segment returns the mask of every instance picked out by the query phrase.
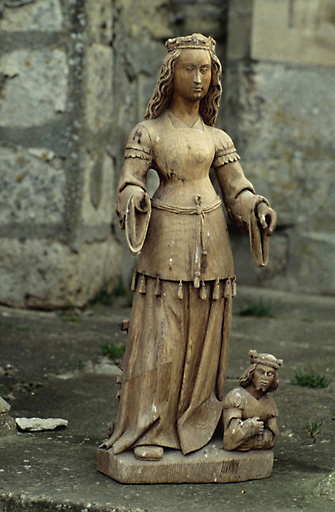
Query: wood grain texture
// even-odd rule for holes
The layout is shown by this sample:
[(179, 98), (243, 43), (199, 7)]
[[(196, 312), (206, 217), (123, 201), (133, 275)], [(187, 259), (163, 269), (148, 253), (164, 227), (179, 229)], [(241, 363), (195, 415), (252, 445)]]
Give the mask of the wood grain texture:
[(269, 477), (272, 471), (274, 456), (272, 450), (258, 451), (254, 450), (246, 453), (236, 452), (228, 452), (219, 447), (217, 443), (213, 442), (197, 452), (186, 456), (175, 450), (169, 450), (165, 452), (163, 457), (159, 462), (141, 461), (134, 458), (132, 452), (127, 452), (117, 455), (113, 455), (113, 449), (97, 449), (97, 470), (121, 483), (131, 484), (156, 483), (218, 483), (241, 482), (254, 479), (261, 479)]

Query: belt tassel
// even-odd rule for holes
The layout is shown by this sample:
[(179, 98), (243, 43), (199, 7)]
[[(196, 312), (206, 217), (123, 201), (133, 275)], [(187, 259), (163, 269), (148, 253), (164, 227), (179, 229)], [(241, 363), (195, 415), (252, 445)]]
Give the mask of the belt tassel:
[(202, 300), (206, 300), (207, 298), (207, 294), (206, 290), (205, 283), (203, 280), (201, 283), (200, 295), (200, 299)]
[(141, 275), (137, 291), (142, 294), (145, 294), (146, 292), (146, 280), (144, 275)]
[(213, 300), (219, 300), (220, 296), (220, 282), (219, 278), (217, 278), (214, 284), (213, 293), (213, 297), (212, 295)]
[(155, 286), (155, 296), (161, 296), (161, 282), (159, 276), (157, 276)]
[(182, 300), (183, 298), (183, 284), (181, 279), (178, 286), (178, 290), (177, 293), (178, 299)]

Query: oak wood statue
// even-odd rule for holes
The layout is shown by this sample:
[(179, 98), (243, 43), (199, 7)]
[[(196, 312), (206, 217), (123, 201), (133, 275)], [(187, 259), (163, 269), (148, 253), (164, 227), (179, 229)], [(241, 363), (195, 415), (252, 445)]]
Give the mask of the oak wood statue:
[[(276, 226), (276, 214), (265, 197), (256, 194), (253, 185), (244, 175), (234, 143), (227, 133), (215, 127), (222, 90), (220, 81), (221, 65), (215, 53), (215, 40), (200, 34), (169, 39), (166, 43), (167, 51), (156, 87), (146, 109), (145, 118), (132, 130), (125, 150), (123, 167), (118, 188), (117, 209), (121, 227), (125, 229), (128, 245), (133, 254), (140, 254), (132, 282), (134, 297), (130, 320), (121, 386), (118, 417), (109, 437), (100, 448), (113, 452), (114, 456), (130, 451), (136, 459), (156, 462), (165, 458), (164, 450), (176, 450), (185, 455), (201, 449), (209, 443), (222, 416), (224, 391), (232, 313), (232, 299), (235, 294), (235, 278), (232, 254), (223, 204), (230, 220), (242, 230), (249, 232), (251, 251), (258, 265), (265, 266), (268, 260), (269, 239)], [(147, 192), (147, 175), (150, 168), (157, 171), (161, 183), (151, 199)], [(214, 168), (221, 191), (222, 199), (217, 195), (209, 175), (210, 168)]]
[(239, 379), (239, 386), (227, 394), (223, 403), (223, 419), (224, 431), (223, 446), (225, 450), (233, 450), (248, 451), (254, 449), (264, 450), (273, 448), (277, 440), (279, 432), (277, 424), (278, 412), (274, 400), (267, 394), (276, 390), (279, 384), (278, 371), (283, 361), (270, 354), (264, 353), (257, 354), (257, 350), (249, 350), (249, 357), (251, 365)]

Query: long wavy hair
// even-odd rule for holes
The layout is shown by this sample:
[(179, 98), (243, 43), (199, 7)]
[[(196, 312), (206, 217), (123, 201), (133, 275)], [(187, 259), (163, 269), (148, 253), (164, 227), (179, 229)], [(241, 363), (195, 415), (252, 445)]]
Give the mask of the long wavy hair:
[[(244, 388), (248, 387), (252, 382), (257, 363), (254, 363), (243, 373), (239, 380), (239, 385)], [(271, 385), (268, 389), (267, 392), (272, 392), (276, 390), (279, 384), (279, 380), (278, 373), (276, 369), (274, 369), (274, 377), (273, 381)]]
[[(169, 52), (163, 61), (158, 80), (155, 89), (146, 109), (144, 119), (156, 119), (168, 108), (172, 98), (175, 66), (182, 50), (179, 49)], [(210, 86), (206, 95), (200, 102), (199, 112), (205, 124), (209, 126), (214, 126), (218, 113), (222, 93), (221, 76), (221, 65), (219, 60), (215, 54), (210, 51), (211, 63), (211, 81)]]

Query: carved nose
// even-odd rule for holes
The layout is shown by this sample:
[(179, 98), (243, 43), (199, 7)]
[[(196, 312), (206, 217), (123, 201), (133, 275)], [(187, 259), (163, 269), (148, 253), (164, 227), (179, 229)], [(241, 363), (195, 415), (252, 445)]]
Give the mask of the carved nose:
[(201, 72), (197, 71), (194, 76), (194, 82), (197, 84), (201, 84), (201, 78), (200, 73)]

